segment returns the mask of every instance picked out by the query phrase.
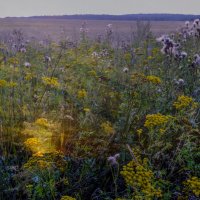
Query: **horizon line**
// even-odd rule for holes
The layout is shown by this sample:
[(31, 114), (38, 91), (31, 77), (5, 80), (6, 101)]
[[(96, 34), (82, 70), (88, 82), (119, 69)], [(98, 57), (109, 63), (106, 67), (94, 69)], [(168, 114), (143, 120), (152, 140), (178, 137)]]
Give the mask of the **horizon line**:
[(91, 13), (93, 14), (87, 13), (85, 14), (67, 14), (45, 15), (38, 15), (22, 16), (10, 16), (0, 17), (0, 19), (11, 18), (23, 18), (40, 17), (54, 17), (71, 16), (94, 16), (92, 15), (99, 16), (119, 16), (136, 15), (172, 15), (189, 16), (200, 16), (200, 14), (191, 14), (175, 13), (135, 13), (129, 14), (131, 13), (123, 14), (97, 14)]

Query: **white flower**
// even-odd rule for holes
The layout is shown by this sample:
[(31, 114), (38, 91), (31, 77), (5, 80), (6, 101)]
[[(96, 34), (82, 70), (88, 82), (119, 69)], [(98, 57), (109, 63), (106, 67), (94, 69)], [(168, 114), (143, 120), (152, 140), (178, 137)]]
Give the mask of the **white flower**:
[(19, 52), (26, 53), (26, 47), (25, 49), (24, 47), (19, 50), (21, 51)]
[(186, 27), (189, 27), (190, 22), (188, 21), (186, 21), (185, 24)]
[(99, 56), (97, 52), (94, 52), (91, 54), (93, 58), (98, 58), (98, 56)]
[(123, 67), (123, 72), (126, 73), (130, 70), (126, 67), (124, 69)]
[(180, 85), (184, 85), (184, 83), (185, 83), (183, 79), (178, 79), (178, 84)]
[(179, 86), (183, 86), (185, 83), (186, 82), (182, 79), (177, 79), (179, 80), (175, 79), (174, 78), (174, 83)]
[(187, 53), (184, 51), (183, 50), (180, 54), (181, 59), (182, 58), (186, 58), (187, 57)]
[(195, 64), (200, 64), (200, 56), (197, 54), (194, 55), (194, 59), (195, 61), (194, 60)]
[(112, 24), (108, 24), (107, 26), (108, 28), (112, 28)]
[(117, 165), (118, 164), (117, 160), (120, 156), (120, 154), (116, 154), (113, 156), (111, 156), (107, 158), (107, 161), (112, 165)]
[(200, 19), (195, 19), (194, 22), (196, 25), (199, 25)]
[(25, 62), (24, 65), (26, 67), (31, 67), (31, 64), (29, 62)]
[(51, 58), (49, 56), (45, 56), (45, 61), (47, 62), (51, 62)]

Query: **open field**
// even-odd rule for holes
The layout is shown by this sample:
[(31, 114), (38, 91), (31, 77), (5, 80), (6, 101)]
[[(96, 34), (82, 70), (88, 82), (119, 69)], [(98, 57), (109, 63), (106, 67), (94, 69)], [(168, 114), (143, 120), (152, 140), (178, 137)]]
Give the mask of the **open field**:
[[(17, 28), (22, 28), (9, 34), (0, 33), (0, 200), (176, 200), (199, 200), (200, 196), (200, 51), (200, 20), (181, 24), (183, 28), (176, 31), (181, 22), (152, 22), (152, 30), (156, 35), (172, 32), (176, 33), (155, 38), (149, 30), (149, 24), (141, 22), (115, 21), (88, 21), (87, 26), (82, 25), (82, 21), (56, 20), (47, 20), (8, 19), (0, 21), (0, 29), (5, 33)], [(124, 40), (131, 32), (131, 26), (135, 36), (128, 40)], [(62, 28), (71, 39), (62, 37)], [(48, 35), (59, 42), (43, 39)], [(94, 36), (100, 33), (104, 36), (97, 40)], [(36, 40), (27, 41), (33, 36)]]
[[(20, 29), (30, 38), (42, 39), (49, 36), (54, 40), (59, 40), (60, 37), (64, 29), (65, 34), (73, 39), (77, 39), (79, 36), (79, 30), (84, 20), (76, 20), (54, 19), (34, 19), (18, 18), (20, 19), (14, 18), (8, 18), (6, 19), (0, 19), (0, 33), (13, 31), (11, 30), (16, 29)], [(136, 28), (136, 21), (118, 21), (96, 20), (90, 20), (86, 22), (89, 29), (89, 36), (95, 36), (99, 34), (105, 34), (105, 28), (107, 24), (113, 24), (113, 28), (114, 32), (122, 37), (128, 37), (132, 31)], [(167, 21), (152, 21), (151, 24), (151, 29), (153, 33), (157, 35), (174, 31), (183, 24), (183, 22), (175, 21), (171, 22)]]

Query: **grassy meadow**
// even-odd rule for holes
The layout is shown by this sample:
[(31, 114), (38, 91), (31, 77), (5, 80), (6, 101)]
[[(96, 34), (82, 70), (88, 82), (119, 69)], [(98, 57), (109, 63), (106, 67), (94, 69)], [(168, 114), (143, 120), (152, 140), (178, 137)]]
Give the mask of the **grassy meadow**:
[[(0, 40), (0, 200), (132, 200), (155, 200), (159, 199), (196, 200), (200, 199), (200, 49), (200, 20), (192, 22), (151, 22), (134, 22), (132, 30), (126, 21), (122, 26), (117, 21), (109, 24), (105, 21), (99, 26), (95, 21), (91, 24), (76, 22), (81, 25), (78, 30), (71, 28), (71, 37), (67, 36), (68, 31), (63, 29), (62, 34), (58, 37), (59, 22), (53, 28), (44, 21), (35, 26), (10, 31), (14, 28), (12, 24), (2, 24)], [(51, 32), (50, 37), (42, 39), (44, 31)], [(31, 39), (29, 33), (40, 39)], [(121, 31), (117, 32), (117, 26), (121, 27)], [(126, 36), (121, 39), (123, 30)]]
[[(59, 42), (63, 36), (63, 35), (68, 37), (72, 40), (79, 40), (79, 30), (84, 20), (75, 20), (61, 19), (25, 18), (5, 18), (0, 20), (0, 36), (3, 37), (9, 32), (11, 32), (15, 29), (20, 29), (23, 33), (26, 38), (31, 39), (40, 40), (49, 39)], [(112, 24), (113, 32), (113, 37), (117, 38), (118, 37), (127, 39), (131, 37), (131, 33), (136, 30), (137, 26), (137, 22), (135, 21), (100, 20), (99, 20), (87, 20), (87, 26), (89, 30), (88, 35), (90, 38), (94, 39), (98, 37), (98, 35), (103, 35), (105, 32), (105, 28), (108, 24)], [(156, 35), (166, 34), (170, 33), (174, 31), (178, 28), (182, 26), (183, 22), (181, 21), (151, 21), (151, 31)]]

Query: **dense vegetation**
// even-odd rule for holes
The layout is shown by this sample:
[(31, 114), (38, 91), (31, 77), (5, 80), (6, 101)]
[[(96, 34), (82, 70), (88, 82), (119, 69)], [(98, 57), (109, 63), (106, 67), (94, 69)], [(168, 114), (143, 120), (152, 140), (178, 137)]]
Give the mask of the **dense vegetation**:
[(1, 41), (0, 52), (0, 180), (0, 199), (29, 199), (42, 200), (53, 199), (72, 200), (77, 199), (108, 200), (133, 199), (137, 200), (166, 199), (198, 199), (200, 195), (200, 139), (200, 106), (200, 21), (195, 19), (194, 24), (187, 22), (180, 31), (169, 36), (165, 35), (156, 39), (149, 30), (149, 24), (138, 22), (137, 29), (132, 35), (132, 40), (126, 41), (113, 40), (112, 25), (108, 25), (104, 35), (92, 41), (87, 35), (88, 30), (85, 24), (80, 28), (80, 41), (69, 41), (64, 36), (58, 44), (48, 40), (42, 42), (26, 41), (20, 31), (16, 30)]

